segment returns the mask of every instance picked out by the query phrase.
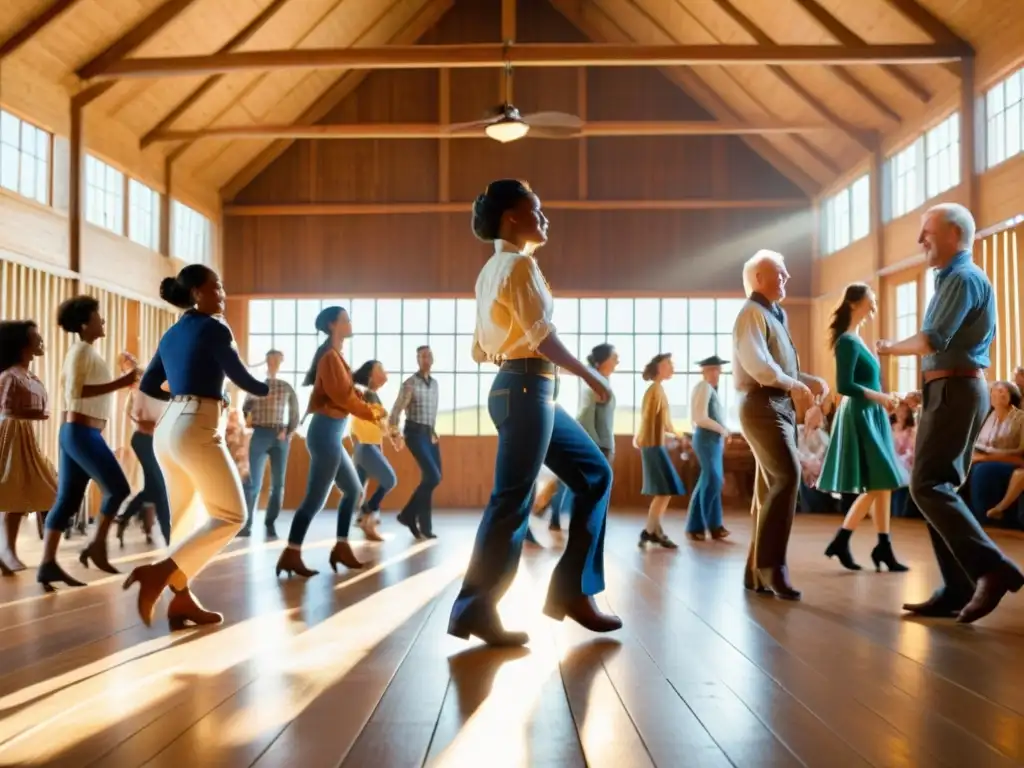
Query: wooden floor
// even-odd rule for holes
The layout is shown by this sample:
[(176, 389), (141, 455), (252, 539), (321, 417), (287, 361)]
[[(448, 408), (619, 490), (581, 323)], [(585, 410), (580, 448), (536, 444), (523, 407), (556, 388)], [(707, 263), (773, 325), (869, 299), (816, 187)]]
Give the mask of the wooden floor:
[[(513, 652), (474, 647), (444, 634), (448, 613), (472, 541), (477, 515), (439, 515), (437, 542), (416, 545), (391, 522), (387, 543), (361, 551), (377, 560), (367, 571), (334, 576), (325, 566), (334, 521), (322, 514), (311, 531), (306, 562), (327, 571), (309, 581), (276, 579), (272, 570), (281, 545), (237, 541), (201, 576), (196, 591), (207, 604), (227, 613), (223, 628), (169, 635), (164, 624), (145, 629), (116, 578), (74, 568), (91, 586), (42, 597), (31, 573), (0, 580), (0, 765), (209, 767), (566, 766), (942, 766), (975, 768), (1024, 765), (1024, 601), (1010, 597), (996, 614), (971, 627), (900, 618), (900, 602), (928, 595), (937, 578), (922, 523), (900, 521), (894, 532), (897, 553), (913, 568), (908, 574), (848, 573), (821, 555), (838, 519), (799, 517), (789, 553), (793, 576), (806, 598), (799, 605), (749, 595), (740, 588), (748, 522), (741, 513), (728, 517), (735, 539), (643, 553), (635, 545), (642, 518), (619, 513), (610, 520), (606, 549), (608, 591), (599, 600), (624, 618), (624, 630), (602, 638), (546, 619), (538, 612), (559, 545), (540, 524), (537, 535), (552, 549), (529, 553), (501, 611), (507, 624), (531, 632), (531, 645)], [(148, 558), (135, 532), (117, 562), (125, 569)], [(866, 528), (854, 537), (855, 556), (865, 564), (875, 535)], [(998, 537), (1008, 553), (1024, 563), (1024, 541), (1012, 534)], [(64, 563), (72, 563), (82, 539), (64, 543)], [(39, 546), (32, 540), (25, 554), (34, 563)], [(682, 538), (678, 517), (669, 521), (670, 531)]]

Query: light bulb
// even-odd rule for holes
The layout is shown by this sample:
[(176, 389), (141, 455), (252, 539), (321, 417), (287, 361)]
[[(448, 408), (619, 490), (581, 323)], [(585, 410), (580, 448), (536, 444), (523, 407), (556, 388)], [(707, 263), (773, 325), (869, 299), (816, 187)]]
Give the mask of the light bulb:
[(504, 120), (489, 125), (484, 129), (487, 136), (502, 143), (507, 143), (521, 138), (527, 135), (529, 131), (529, 126), (523, 122), (515, 121)]

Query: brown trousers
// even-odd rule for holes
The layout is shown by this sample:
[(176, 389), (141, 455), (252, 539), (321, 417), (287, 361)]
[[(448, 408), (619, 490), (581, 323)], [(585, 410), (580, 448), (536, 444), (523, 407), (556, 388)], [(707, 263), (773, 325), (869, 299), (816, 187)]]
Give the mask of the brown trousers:
[(772, 568), (785, 565), (787, 549), (798, 498), (801, 473), (796, 444), (796, 415), (794, 406), (788, 394), (778, 389), (761, 387), (743, 396), (739, 410), (742, 432), (752, 450), (756, 463), (755, 487), (752, 507), (753, 531), (745, 578), (750, 583), (756, 584), (754, 569)]

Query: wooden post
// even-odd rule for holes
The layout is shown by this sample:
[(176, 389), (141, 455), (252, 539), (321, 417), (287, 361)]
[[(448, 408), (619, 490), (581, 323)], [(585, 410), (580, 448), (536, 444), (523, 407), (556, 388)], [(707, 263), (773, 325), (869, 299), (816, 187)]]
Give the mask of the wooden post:
[(169, 155), (165, 160), (164, 168), (165, 176), (165, 192), (160, 198), (160, 240), (159, 244), (160, 254), (170, 257), (171, 231), (171, 217), (172, 167), (173, 159)]
[[(438, 202), (450, 202), (450, 139), (440, 139), (438, 149)], [(439, 96), (438, 117), (440, 125), (449, 125), (451, 121), (451, 81), (449, 69), (439, 69)]]
[[(578, 199), (583, 200), (588, 199), (589, 180), (588, 157), (588, 140), (584, 137), (577, 139), (578, 149)], [(587, 85), (586, 68), (581, 67), (577, 69), (577, 116), (586, 122), (587, 116)]]
[[(516, 0), (501, 0), (501, 35), (503, 44), (515, 43), (517, 15)], [(499, 83), (499, 99), (505, 103), (513, 104), (513, 83), (507, 69), (502, 71)]]
[(959, 64), (961, 76), (960, 141), (960, 173), (966, 205), (976, 217), (979, 213), (979, 190), (977, 182), (976, 141), (976, 107), (975, 86), (976, 80), (974, 55), (963, 57)]
[(74, 290), (76, 294), (81, 292), (82, 285), (81, 280), (82, 217), (83, 169), (84, 163), (83, 118), (84, 102), (76, 98), (71, 99), (71, 115), (69, 137), (69, 207), (68, 214), (69, 236), (69, 268), (75, 274), (74, 283)]

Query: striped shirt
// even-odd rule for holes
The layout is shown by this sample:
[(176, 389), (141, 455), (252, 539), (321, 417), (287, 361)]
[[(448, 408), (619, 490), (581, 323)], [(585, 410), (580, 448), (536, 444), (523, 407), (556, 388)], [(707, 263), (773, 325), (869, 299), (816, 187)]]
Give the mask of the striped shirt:
[(250, 394), (245, 398), (242, 409), (243, 413), (251, 416), (253, 427), (266, 427), (283, 428), (290, 433), (296, 430), (300, 418), (298, 400), (295, 392), (291, 385), (280, 379), (266, 379), (270, 394), (264, 397), (258, 397)]
[(433, 428), (435, 427), (439, 403), (439, 387), (435, 378), (417, 373), (405, 380), (398, 398), (390, 415), (389, 422), (392, 427), (397, 427), (402, 411), (406, 412), (407, 421)]

